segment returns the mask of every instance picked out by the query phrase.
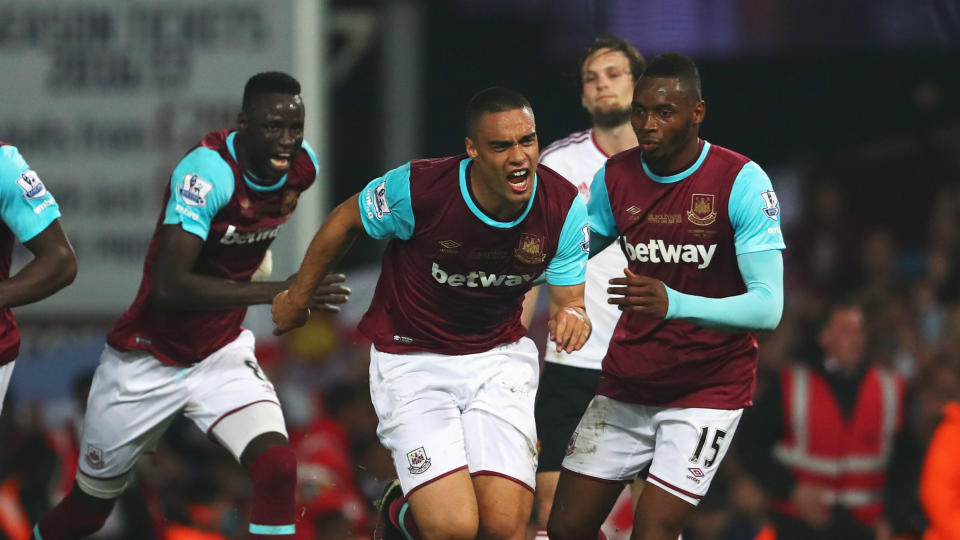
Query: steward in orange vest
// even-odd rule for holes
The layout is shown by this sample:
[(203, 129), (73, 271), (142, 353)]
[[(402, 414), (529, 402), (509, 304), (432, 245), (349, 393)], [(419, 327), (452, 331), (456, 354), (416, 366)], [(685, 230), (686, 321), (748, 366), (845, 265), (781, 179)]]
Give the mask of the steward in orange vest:
[(950, 402), (944, 408), (944, 418), (938, 426), (929, 447), (924, 463), (920, 486), (920, 496), (924, 510), (929, 520), (929, 526), (922, 540), (960, 540), (960, 465), (957, 460), (960, 453), (960, 402)]

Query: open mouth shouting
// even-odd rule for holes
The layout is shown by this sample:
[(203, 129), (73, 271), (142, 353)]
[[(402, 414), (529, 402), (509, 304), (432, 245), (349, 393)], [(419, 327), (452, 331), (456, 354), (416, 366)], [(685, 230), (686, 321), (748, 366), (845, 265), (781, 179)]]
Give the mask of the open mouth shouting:
[(507, 176), (508, 184), (513, 192), (518, 193), (523, 193), (526, 191), (530, 181), (531, 172), (529, 168), (525, 168), (512, 171)]
[(269, 159), (270, 166), (277, 171), (286, 171), (290, 168), (292, 156), (292, 154), (288, 153), (281, 153), (271, 156)]

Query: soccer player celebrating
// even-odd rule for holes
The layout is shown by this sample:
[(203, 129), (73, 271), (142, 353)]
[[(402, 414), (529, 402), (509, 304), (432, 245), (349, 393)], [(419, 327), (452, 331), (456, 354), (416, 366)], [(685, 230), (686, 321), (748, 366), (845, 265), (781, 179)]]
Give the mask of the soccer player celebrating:
[[(76, 259), (72, 248), (60, 225), (59, 207), (38, 176), (28, 165), (16, 147), (0, 141), (0, 239), (0, 329), (0, 412), (12, 374), (20, 343), (18, 328), (10, 308), (38, 301), (51, 295), (72, 282), (77, 272)], [(15, 240), (20, 241), (34, 256), (14, 277), (10, 276), (11, 258)]]
[[(313, 183), (317, 170), (317, 159), (303, 137), (304, 113), (299, 82), (285, 73), (269, 72), (252, 76), (246, 84), (236, 131), (224, 130), (208, 134), (174, 168), (158, 223), (146, 258), (142, 283), (134, 303), (113, 326), (93, 381), (84, 422), (76, 482), (66, 498), (41, 518), (34, 531), (38, 540), (80, 539), (100, 529), (127, 483), (127, 474), (144, 451), (151, 451), (175, 415), (181, 412), (228, 450), (248, 472), (255, 488), (250, 517), (250, 539), (294, 538), (296, 466), (276, 392), (256, 362), (253, 333), (240, 327), (248, 305), (267, 304), (288, 282), (250, 282), (282, 224), (291, 216), (301, 192)], [(347, 289), (328, 282), (307, 303), (316, 309), (346, 300)]]
[(593, 540), (623, 484), (647, 471), (647, 484), (637, 503), (633, 540), (675, 540), (708, 487), (729, 446), (744, 407), (752, 403), (758, 347), (752, 331), (775, 328), (781, 317), (783, 303), (781, 250), (785, 248), (779, 225), (779, 204), (766, 174), (748, 158), (700, 139), (698, 133), (705, 111), (697, 68), (690, 58), (671, 52), (654, 58), (634, 89), (631, 121), (640, 146), (610, 159), (591, 184), (590, 221), (596, 250), (618, 237), (630, 263), (623, 276), (611, 280), (609, 301), (624, 311), (604, 359), (599, 390), (569, 442), (547, 530), (552, 540)]
[[(546, 526), (566, 445), (589, 402), (596, 393), (602, 360), (620, 315), (616, 306), (608, 303), (606, 290), (609, 279), (621, 275), (627, 261), (619, 247), (612, 244), (587, 262), (585, 301), (593, 326), (591, 336), (581, 349), (572, 353), (547, 349), (536, 402), (535, 413), (540, 451), (537, 469), (534, 520), (540, 539), (546, 536)], [(635, 79), (642, 74), (645, 62), (639, 52), (625, 40), (615, 37), (602, 37), (594, 40), (584, 51), (580, 64), (582, 90), (581, 103), (594, 121), (591, 129), (574, 133), (549, 145), (541, 154), (540, 162), (556, 171), (578, 188), (585, 201), (589, 200), (589, 187), (596, 173), (610, 156), (636, 146), (636, 137), (630, 125), (631, 104)], [(538, 293), (538, 286), (524, 298), (524, 323), (531, 319)]]
[(520, 321), (521, 301), (534, 279), (545, 272), (550, 304), (550, 332), (558, 350), (575, 351), (590, 337), (583, 296), (588, 239), (585, 205), (573, 186), (550, 169), (537, 165), (539, 152), (533, 113), (528, 101), (517, 92), (494, 87), (474, 95), (467, 108), (466, 155), (411, 161), (377, 179), (334, 210), (311, 244), (293, 286), (274, 300), (273, 311), (278, 333), (305, 323), (306, 305), (315, 286), (362, 230), (376, 238), (390, 238), (372, 303), (359, 328), (371, 339), (370, 392), (380, 421), (378, 431), (382, 444), (391, 451), (399, 478), (385, 492), (374, 538), (421, 538), (523, 538), (532, 505), (537, 451), (533, 407), (538, 381), (538, 353)]

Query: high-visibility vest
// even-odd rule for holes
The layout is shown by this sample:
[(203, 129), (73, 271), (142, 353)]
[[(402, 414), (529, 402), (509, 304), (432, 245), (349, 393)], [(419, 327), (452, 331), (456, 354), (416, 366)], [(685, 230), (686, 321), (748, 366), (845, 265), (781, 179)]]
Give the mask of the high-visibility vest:
[(44, 437), (49, 447), (57, 454), (59, 467), (51, 491), (51, 504), (57, 504), (68, 494), (74, 483), (78, 468), (79, 446), (79, 438), (75, 429), (70, 425), (46, 431)]
[(924, 462), (920, 483), (920, 499), (929, 522), (929, 526), (924, 535), (922, 540), (960, 540), (960, 482), (960, 465), (957, 458), (960, 451), (960, 402), (949, 402), (943, 409), (944, 417), (938, 426), (931, 440)]
[(775, 528), (771, 524), (767, 524), (763, 526), (763, 527), (754, 538), (754, 540), (777, 540), (777, 532)]
[[(898, 376), (884, 369), (870, 368), (859, 385), (857, 399), (850, 418), (845, 417), (828, 383), (820, 373), (802, 366), (795, 366), (782, 372), (783, 407), (786, 430), (784, 438), (774, 449), (774, 458), (790, 469), (796, 481), (814, 484), (826, 489), (829, 499), (826, 503), (844, 506), (864, 525), (873, 526), (883, 515), (883, 489), (895, 434), (900, 427), (903, 398), (903, 382)], [(790, 501), (779, 500), (773, 503), (774, 510), (795, 517), (800, 516)]]
[(20, 501), (19, 492), (21, 484), (21, 479), (19, 475), (13, 475), (0, 483), (0, 532), (12, 540), (28, 540), (32, 535), (32, 526)]
[(171, 523), (167, 528), (164, 540), (227, 540), (226, 537), (214, 532), (205, 531), (188, 526), (176, 523)]

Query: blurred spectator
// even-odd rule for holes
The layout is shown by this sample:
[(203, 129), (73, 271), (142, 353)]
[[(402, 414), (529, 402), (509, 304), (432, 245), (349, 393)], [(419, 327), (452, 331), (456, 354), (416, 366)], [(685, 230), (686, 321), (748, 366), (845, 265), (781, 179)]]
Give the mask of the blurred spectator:
[(28, 538), (31, 533), (31, 523), (25, 509), (21, 503), (19, 493), (20, 489), (23, 484), (23, 476), (20, 472), (21, 465), (19, 461), (23, 442), (23, 436), (19, 431), (14, 421), (15, 416), (13, 392), (6, 392), (6, 398), (0, 395), (0, 401), (6, 414), (0, 415), (0, 483), (0, 539), (9, 539), (18, 540), (22, 538)]
[(177, 496), (168, 498), (163, 540), (226, 540), (237, 537), (240, 528), (230, 521), (235, 501), (230, 498), (221, 481), (223, 464), (211, 460), (207, 454), (194, 457), (199, 460), (202, 466), (189, 468), (190, 473), (180, 477)]
[(746, 470), (772, 497), (772, 525), (777, 540), (806, 540), (813, 539), (874, 540), (875, 528), (883, 515), (883, 486), (894, 437), (901, 423), (903, 404), (903, 385), (899, 376), (866, 360), (864, 355), (865, 331), (863, 312), (858, 306), (834, 307), (819, 339), (824, 359), (807, 365), (796, 364), (782, 371), (779, 384), (772, 384), (756, 406), (745, 415), (740, 450)]
[(353, 383), (330, 388), (325, 395), (323, 413), (302, 429), (291, 430), (291, 444), (298, 457), (298, 479), (297, 504), (301, 517), (298, 523), (296, 535), (298, 540), (365, 538), (371, 526), (369, 503), (359, 488), (355, 476), (355, 466), (351, 451), (351, 438), (361, 437), (365, 433), (375, 433), (376, 417), (369, 400), (369, 391), (365, 384)]
[(904, 429), (898, 434), (889, 466), (885, 500), (889, 536), (881, 536), (880, 539), (893, 538), (900, 540), (920, 540), (929, 522), (918, 497), (922, 466), (929, 442), (932, 437), (946, 404), (960, 394), (960, 373), (955, 365), (938, 356), (920, 372), (915, 382), (913, 391), (908, 403)]
[[(848, 289), (855, 281), (855, 265), (845, 264), (845, 257), (854, 251), (858, 241), (858, 231), (854, 217), (848, 210), (849, 206), (839, 185), (833, 181), (826, 181), (807, 187), (808, 193), (806, 204), (807, 218), (799, 223), (799, 230), (790, 238), (791, 246), (790, 261), (801, 268), (802, 276), (807, 285), (822, 294), (829, 295)], [(800, 252), (804, 256), (796, 256)]]
[[(16, 495), (16, 502), (28, 519), (28, 537), (32, 532), (33, 524), (43, 513), (62, 499), (69, 491), (74, 482), (79, 454), (79, 436), (85, 407), (93, 375), (92, 371), (79, 374), (73, 382), (74, 413), (66, 421), (45, 429), (38, 428), (25, 431), (19, 438), (20, 443), (16, 452), (17, 474), (10, 479), (17, 484)], [(101, 540), (123, 540), (131, 538), (150, 540), (158, 536), (151, 518), (144, 489), (135, 474), (131, 479), (131, 487), (118, 501), (103, 528), (90, 538)], [(24, 538), (16, 534), (8, 536), (12, 538)]]

